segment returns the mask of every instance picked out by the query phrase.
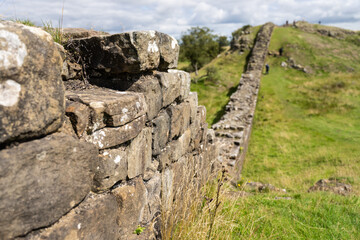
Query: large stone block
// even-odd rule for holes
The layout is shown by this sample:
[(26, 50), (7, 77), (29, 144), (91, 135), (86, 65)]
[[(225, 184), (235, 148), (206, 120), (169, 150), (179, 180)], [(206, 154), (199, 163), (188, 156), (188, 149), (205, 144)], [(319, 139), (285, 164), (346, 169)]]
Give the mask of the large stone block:
[(95, 89), (88, 89), (81, 91), (67, 91), (66, 96), (69, 100), (79, 102), (87, 105), (91, 109), (92, 117), (91, 122), (92, 130), (94, 131), (100, 128), (104, 127), (104, 125), (112, 127), (118, 127), (130, 122), (139, 117), (146, 114), (147, 110), (147, 105), (144, 97), (141, 93), (127, 92), (122, 92), (109, 90)]
[(159, 81), (161, 86), (163, 102), (163, 106), (165, 107), (171, 104), (172, 103), (180, 96), (181, 92), (181, 85), (182, 83), (180, 78), (178, 74), (176, 73), (163, 72), (159, 72), (155, 74)]
[(132, 233), (140, 224), (144, 224), (143, 220), (144, 212), (148, 211), (147, 196), (148, 192), (141, 178), (137, 178), (133, 180), (112, 190), (112, 194), (116, 197), (117, 201), (118, 201), (119, 211), (117, 222), (119, 226), (119, 233), (121, 237), (120, 239), (137, 239), (137, 235)]
[(171, 209), (173, 201), (173, 195), (174, 187), (173, 189), (174, 178), (174, 174), (172, 169), (171, 168), (167, 168), (162, 171), (161, 178), (161, 183), (162, 181), (161, 188), (161, 201), (162, 207), (163, 209), (162, 214), (167, 214), (164, 216), (171, 214)]
[(101, 191), (109, 189), (118, 182), (124, 180), (128, 177), (130, 179), (144, 174), (147, 168), (151, 167), (151, 128), (146, 127), (129, 143), (124, 144), (115, 149), (107, 149), (101, 152), (96, 168), (93, 189), (95, 191)]
[(78, 137), (81, 137), (85, 132), (88, 129), (90, 116), (90, 109), (85, 105), (78, 102), (68, 101), (66, 101), (66, 114), (71, 122), (72, 126)]
[(152, 147), (153, 151), (152, 154), (154, 155), (158, 155), (160, 154), (162, 149), (166, 147), (166, 145), (169, 140), (170, 120), (169, 115), (165, 112), (167, 111), (162, 111), (157, 118), (153, 119), (151, 123), (152, 123)]
[(0, 209), (1, 213), (0, 222), (0, 239), (6, 239), (25, 234), (32, 230), (50, 225), (56, 221), (84, 198), (90, 190), (92, 181), (94, 164), (98, 155), (97, 150), (92, 144), (81, 142), (69, 136), (58, 134), (54, 134), (41, 139), (23, 143), (13, 148), (0, 151), (0, 186), (1, 190), (0, 195)]
[(176, 39), (166, 34), (158, 32), (156, 32), (157, 37), (160, 39), (159, 47), (160, 53), (160, 58), (159, 69), (161, 70), (165, 70), (178, 67), (177, 66), (178, 60), (178, 55), (180, 48), (180, 47)]
[(96, 145), (100, 149), (104, 149), (112, 147), (119, 145), (136, 137), (140, 133), (143, 128), (145, 124), (146, 116), (144, 115), (140, 117), (125, 125), (120, 127), (110, 128), (104, 128), (94, 132), (90, 135), (87, 135), (83, 138), (88, 142), (90, 142)]
[(170, 117), (170, 132), (169, 139), (173, 139), (176, 138), (182, 134), (188, 127), (190, 123), (190, 118), (191, 110), (190, 105), (188, 102), (184, 102), (178, 105), (173, 105), (169, 106), (166, 110), (167, 112)]
[(109, 76), (116, 76), (120, 73), (137, 73), (160, 68), (176, 67), (179, 48), (177, 42), (169, 36), (151, 31), (136, 31), (132, 32), (122, 33), (108, 36), (98, 36), (87, 38), (78, 39), (70, 41), (69, 47), (78, 52), (84, 61), (87, 67), (86, 71), (89, 75), (94, 77)]
[(181, 70), (173, 69), (169, 69), (168, 72), (175, 75), (176, 77), (180, 82), (180, 95), (181, 99), (179, 100), (183, 101), (188, 98), (190, 91), (191, 78), (189, 73)]
[(126, 146), (123, 146), (116, 149), (110, 149), (102, 151), (96, 164), (96, 168), (95, 172), (94, 181), (93, 191), (100, 191), (110, 189), (113, 185), (119, 181), (126, 179), (127, 175), (128, 164), (127, 161), (128, 161), (127, 157), (128, 151)]
[(128, 152), (127, 156), (128, 160), (128, 178), (131, 179), (144, 173), (147, 167), (150, 166), (152, 157), (152, 151), (151, 144), (152, 140), (151, 133), (151, 128), (144, 128), (136, 138), (131, 141)]
[(108, 79), (100, 78), (93, 78), (88, 80), (92, 83), (91, 84), (99, 86), (116, 90), (124, 91), (128, 91), (142, 93), (148, 106), (147, 116), (149, 121), (156, 117), (162, 107), (162, 100), (163, 100), (161, 87), (158, 78), (153, 75), (151, 71), (150, 73), (136, 74), (122, 74), (116, 77)]
[(144, 94), (145, 100), (148, 106), (148, 113), (147, 111), (148, 120), (151, 120), (157, 116), (159, 112), (162, 107), (162, 94), (160, 84), (158, 80), (155, 76), (151, 75), (141, 75), (137, 80), (133, 82), (129, 88), (128, 87), (127, 91), (132, 91), (142, 93)]
[(194, 123), (196, 118), (198, 107), (198, 97), (197, 92), (191, 92), (190, 91), (189, 96), (186, 100), (190, 105), (190, 123)]
[(61, 78), (62, 59), (50, 35), (39, 28), (25, 26), (14, 22), (0, 21), (0, 143), (32, 137), (38, 137), (55, 131), (63, 124), (65, 103), (64, 98), (64, 87)]
[(90, 193), (84, 201), (80, 205), (73, 209), (52, 226), (30, 234), (23, 239), (29, 240), (36, 240), (40, 239), (45, 240), (60, 240), (67, 239), (71, 240), (82, 239), (86, 240), (101, 239), (118, 239), (120, 236), (118, 230), (119, 226), (117, 225), (118, 209), (118, 204), (114, 195), (108, 194), (103, 194), (99, 195)]
[(145, 185), (148, 193), (147, 198), (148, 206), (149, 210), (145, 216), (144, 214), (144, 219), (148, 222), (152, 221), (155, 218), (160, 214), (161, 210), (161, 197), (160, 199), (161, 193), (161, 175), (158, 171), (149, 181), (145, 182)]
[(161, 170), (170, 165), (170, 163), (175, 162), (178, 160), (187, 153), (190, 149), (191, 133), (190, 129), (186, 130), (183, 135), (178, 138), (178, 139), (171, 142), (166, 146), (166, 148), (161, 151), (160, 155), (157, 156), (157, 160), (159, 161), (159, 167)]

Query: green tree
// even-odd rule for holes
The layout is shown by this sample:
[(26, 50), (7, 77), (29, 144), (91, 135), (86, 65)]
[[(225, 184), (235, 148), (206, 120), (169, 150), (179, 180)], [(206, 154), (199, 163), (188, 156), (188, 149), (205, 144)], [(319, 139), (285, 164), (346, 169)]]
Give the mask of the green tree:
[(219, 48), (218, 36), (214, 35), (210, 29), (206, 27), (193, 27), (187, 31), (185, 35), (184, 33), (181, 38), (180, 59), (190, 61), (192, 68), (197, 76), (198, 69), (205, 65), (205, 64), (209, 62), (218, 55), (220, 47)]

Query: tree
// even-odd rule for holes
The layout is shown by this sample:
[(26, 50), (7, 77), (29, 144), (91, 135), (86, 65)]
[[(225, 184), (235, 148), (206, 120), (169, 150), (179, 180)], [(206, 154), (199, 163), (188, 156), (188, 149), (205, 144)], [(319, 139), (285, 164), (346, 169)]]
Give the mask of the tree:
[(180, 59), (186, 60), (185, 59), (189, 60), (193, 69), (197, 76), (198, 69), (205, 65), (205, 64), (209, 62), (218, 55), (220, 47), (219, 46), (218, 38), (216, 35), (212, 34), (212, 30), (206, 27), (193, 27), (188, 30), (186, 34), (183, 34), (181, 38), (180, 51)]

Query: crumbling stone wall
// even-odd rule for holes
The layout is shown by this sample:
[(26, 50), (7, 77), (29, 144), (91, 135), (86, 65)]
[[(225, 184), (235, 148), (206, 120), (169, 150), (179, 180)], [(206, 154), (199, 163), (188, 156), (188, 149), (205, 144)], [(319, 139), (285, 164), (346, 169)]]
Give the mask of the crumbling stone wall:
[[(197, 104), (197, 94), (190, 92), (190, 78), (188, 73), (176, 69), (179, 47), (175, 39), (167, 35), (153, 31), (134, 32), (103, 36), (94, 36), (72, 40), (68, 47), (80, 59), (79, 63), (87, 78), (85, 82), (72, 80), (62, 71), (70, 66), (63, 64), (64, 50), (53, 43), (50, 35), (39, 29), (10, 22), (0, 21), (0, 150), (0, 239), (153, 239), (161, 237), (161, 226), (171, 227), (178, 219), (171, 215), (175, 210), (184, 214), (187, 200), (194, 196), (210, 176), (212, 165), (217, 158), (218, 152), (214, 131), (206, 127), (206, 108)], [(139, 236), (133, 233), (139, 226), (146, 228)]]
[(219, 122), (212, 126), (219, 141), (220, 155), (220, 161), (230, 171), (235, 180), (240, 175), (251, 132), (253, 118), (254, 116), (261, 76), (272, 33), (274, 26), (272, 23), (267, 23), (261, 27), (257, 35), (256, 40), (249, 59), (246, 72), (242, 76), (237, 90), (231, 95), (229, 103), (226, 106), (226, 112)]

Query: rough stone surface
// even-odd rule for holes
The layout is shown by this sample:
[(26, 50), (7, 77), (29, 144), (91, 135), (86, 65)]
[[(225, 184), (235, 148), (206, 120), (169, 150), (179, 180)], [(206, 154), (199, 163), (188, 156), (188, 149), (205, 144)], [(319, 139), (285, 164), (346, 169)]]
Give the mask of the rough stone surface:
[(6, 239), (25, 234), (34, 229), (50, 225), (56, 221), (63, 215), (82, 200), (90, 190), (93, 175), (92, 172), (97, 155), (97, 150), (93, 145), (81, 142), (69, 136), (54, 134), (41, 139), (21, 144), (13, 148), (0, 151), (0, 203), (1, 216), (0, 219), (0, 239)]
[(96, 164), (96, 168), (95, 172), (94, 181), (93, 191), (100, 191), (104, 190), (109, 189), (115, 184), (119, 181), (126, 179), (127, 175), (128, 163), (127, 154), (128, 154), (127, 150), (128, 148), (124, 146), (114, 149), (103, 150), (99, 156), (99, 160)]
[(178, 138), (178, 139), (171, 142), (166, 146), (166, 148), (161, 151), (160, 155), (157, 156), (157, 160), (159, 161), (159, 166), (160, 170), (162, 170), (173, 162), (175, 162), (188, 152), (190, 149), (191, 151), (190, 145), (191, 137), (191, 133), (190, 129), (186, 130), (183, 135)]
[(159, 72), (155, 74), (159, 81), (162, 89), (163, 105), (165, 107), (169, 105), (175, 101), (180, 95), (181, 93), (181, 79), (180, 79), (178, 74), (176, 73)]
[(64, 118), (64, 110), (65, 106), (64, 97), (64, 89), (61, 78), (62, 59), (59, 53), (49, 34), (38, 28), (26, 26), (12, 22), (2, 21), (0, 23), (0, 144), (5, 142), (32, 137), (36, 137), (56, 131), (62, 125)]
[(167, 112), (170, 117), (170, 131), (169, 138), (172, 139), (176, 138), (181, 135), (183, 134), (183, 133), (188, 127), (190, 123), (190, 115), (191, 113), (190, 104), (186, 102), (184, 102), (178, 105), (173, 105), (169, 106), (166, 110)]
[(85, 132), (87, 129), (89, 125), (90, 113), (90, 109), (85, 105), (78, 102), (68, 101), (66, 101), (66, 114), (69, 118), (74, 129), (77, 135), (77, 136), (81, 137)]
[(198, 106), (198, 97), (197, 92), (191, 92), (190, 91), (189, 96), (186, 100), (190, 105), (190, 121), (191, 123), (195, 122)]
[(160, 59), (159, 68), (161, 70), (165, 70), (178, 67), (177, 66), (178, 60), (178, 55), (180, 48), (180, 47), (176, 39), (166, 34), (158, 32), (156, 32), (156, 34), (160, 41), (159, 42)]
[(148, 192), (141, 178), (137, 178), (133, 180), (112, 190), (112, 194), (116, 197), (119, 207), (119, 214), (117, 220), (119, 227), (119, 233), (121, 237), (120, 239), (137, 239), (138, 236), (132, 232), (140, 225), (141, 225), (144, 217), (144, 214), (147, 210), (147, 196)]
[(118, 204), (115, 197), (110, 194), (89, 194), (85, 200), (80, 205), (73, 209), (66, 215), (61, 218), (57, 223), (50, 227), (30, 234), (24, 238), (20, 239), (35, 240), (39, 239), (44, 240), (61, 240), (65, 239), (74, 240), (87, 239), (85, 240), (98, 239), (118, 239), (120, 236), (118, 232), (118, 226), (116, 221), (118, 216)]
[(81, 91), (67, 91), (66, 95), (69, 100), (80, 102), (90, 107), (92, 111), (92, 118), (91, 123), (93, 130), (97, 130), (103, 126), (118, 127), (130, 122), (139, 117), (146, 114), (147, 110), (147, 105), (142, 94), (130, 92), (122, 92), (109, 90), (95, 89), (88, 89)]
[(160, 113), (158, 117), (152, 120), (152, 148), (153, 150), (151, 154), (156, 155), (160, 154), (161, 150), (161, 149), (165, 148), (166, 145), (169, 139), (170, 121), (169, 115), (164, 111)]
[(152, 157), (151, 144), (152, 140), (151, 133), (151, 128), (144, 128), (136, 138), (132, 140), (130, 144), (129, 149), (127, 156), (128, 160), (128, 178), (131, 179), (144, 173), (146, 169), (150, 166)]
[(179, 70), (175, 69), (169, 69), (168, 72), (175, 75), (178, 80), (179, 78), (180, 84), (180, 95), (181, 99), (179, 100), (183, 101), (189, 97), (191, 80), (190, 74), (184, 71)]
[(148, 106), (148, 113), (147, 111), (148, 120), (151, 120), (157, 116), (159, 112), (162, 107), (162, 97), (161, 88), (159, 82), (156, 77), (148, 75), (142, 75), (139, 79), (132, 84), (127, 90), (128, 91), (132, 91), (142, 93), (144, 94), (145, 100)]
[(144, 217), (148, 222), (152, 220), (158, 215), (160, 214), (161, 210), (161, 197), (160, 199), (161, 193), (161, 175), (158, 171), (149, 181), (145, 183), (146, 188), (148, 193), (147, 197), (148, 209), (149, 209), (148, 213)]
[(138, 73), (144, 71), (161, 68), (176, 67), (179, 48), (175, 42), (175, 48), (171, 48), (172, 43), (168, 40), (165, 34), (156, 33), (155, 31), (136, 31), (132, 32), (122, 33), (108, 36), (97, 36), (89, 38), (76, 39), (71, 41), (71, 46), (73, 50), (79, 53), (86, 65), (86, 70), (89, 76), (92, 77), (107, 76), (108, 77), (117, 75), (124, 72), (131, 73)]
[(94, 132), (90, 135), (87, 135), (83, 138), (88, 142), (90, 142), (96, 145), (99, 149), (103, 149), (113, 147), (119, 145), (136, 137), (140, 133), (143, 128), (145, 124), (146, 117), (144, 115), (125, 125), (120, 127), (110, 128), (104, 128)]

